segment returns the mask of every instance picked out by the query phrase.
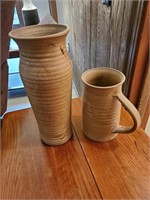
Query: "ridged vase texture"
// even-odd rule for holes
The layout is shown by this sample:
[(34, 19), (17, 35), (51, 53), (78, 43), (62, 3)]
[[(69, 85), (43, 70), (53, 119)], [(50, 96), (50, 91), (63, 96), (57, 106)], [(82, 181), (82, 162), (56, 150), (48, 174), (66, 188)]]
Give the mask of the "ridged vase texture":
[(68, 26), (62, 25), (57, 24), (55, 25), (38, 25), (25, 27), (14, 31), (10, 32), (10, 37), (14, 38), (17, 43), (19, 47), (20, 57), (20, 71), (21, 77), (25, 87), (26, 92), (31, 104), (39, 129), (42, 141), (49, 145), (59, 145), (63, 144), (69, 140), (72, 134), (71, 125), (71, 106), (72, 84), (72, 66), (71, 61), (68, 55), (66, 47), (66, 37), (69, 30)]

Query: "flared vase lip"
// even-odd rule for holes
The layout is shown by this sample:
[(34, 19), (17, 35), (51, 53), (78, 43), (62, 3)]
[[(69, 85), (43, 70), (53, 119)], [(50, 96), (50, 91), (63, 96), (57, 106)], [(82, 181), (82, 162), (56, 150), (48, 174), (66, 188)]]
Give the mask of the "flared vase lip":
[[(93, 68), (89, 69), (82, 73), (81, 78), (82, 82), (86, 85), (93, 88), (100, 89), (109, 89), (114, 88), (120, 86), (124, 83), (126, 78), (124, 74), (120, 71), (116, 69), (108, 67), (95, 67), (97, 68)], [(118, 73), (121, 77), (122, 75), (122, 80), (120, 82), (113, 85), (107, 86), (96, 86), (91, 84), (87, 82), (84, 78), (86, 74), (92, 71), (98, 71), (101, 70), (105, 70), (112, 71)]]
[[(70, 30), (69, 26), (66, 24), (39, 24), (35, 25), (32, 25), (23, 27), (13, 30), (9, 32), (9, 37), (14, 38), (12, 39), (23, 40), (28, 40), (32, 39), (30, 40), (42, 39), (58, 37), (68, 34)], [(63, 28), (64, 26), (64, 30), (61, 30), (55, 33), (45, 34), (47, 35), (32, 36), (32, 35), (30, 36), (24, 35), (23, 32), (28, 30), (32, 31), (32, 28), (34, 31), (37, 27), (37, 31), (41, 26), (41, 28), (43, 27), (47, 28), (47, 30), (53, 27), (53, 28), (57, 27), (55, 28)]]

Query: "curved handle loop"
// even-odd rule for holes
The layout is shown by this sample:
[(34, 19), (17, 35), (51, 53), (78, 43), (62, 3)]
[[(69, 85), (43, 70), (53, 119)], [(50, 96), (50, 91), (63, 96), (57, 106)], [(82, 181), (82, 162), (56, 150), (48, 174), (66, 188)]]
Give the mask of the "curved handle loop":
[(120, 126), (116, 128), (113, 132), (114, 133), (129, 133), (133, 132), (138, 128), (141, 123), (141, 117), (139, 113), (135, 107), (123, 94), (124, 93), (121, 93), (114, 96), (115, 97), (120, 101), (123, 106), (129, 113), (132, 116), (133, 120), (133, 126), (129, 127)]

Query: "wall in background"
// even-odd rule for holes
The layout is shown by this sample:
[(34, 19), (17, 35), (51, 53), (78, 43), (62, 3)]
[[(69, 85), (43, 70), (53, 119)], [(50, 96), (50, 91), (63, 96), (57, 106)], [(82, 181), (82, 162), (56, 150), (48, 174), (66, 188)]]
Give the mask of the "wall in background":
[(87, 69), (95, 67), (112, 67), (120, 70), (126, 75), (127, 79), (124, 85), (124, 92), (127, 96), (130, 88), (130, 83), (132, 76), (132, 68), (134, 61), (134, 56), (137, 42), (138, 38), (139, 28), (141, 24), (141, 20), (143, 15), (144, 5), (144, 0), (128, 1), (112, 0), (111, 7), (107, 7), (103, 5), (101, 0), (64, 0), (66, 1), (56, 0), (57, 4), (58, 18), (59, 23), (65, 23), (69, 25), (71, 30), (68, 38), (70, 42), (71, 57), (73, 64), (73, 68), (74, 80), (78, 90), (78, 91), (81, 96), (82, 91), (81, 74)]
[(46, 15), (50, 15), (49, 2), (49, 0), (32, 0), (32, 1), (34, 4), (38, 9), (38, 11), (40, 19), (41, 21)]

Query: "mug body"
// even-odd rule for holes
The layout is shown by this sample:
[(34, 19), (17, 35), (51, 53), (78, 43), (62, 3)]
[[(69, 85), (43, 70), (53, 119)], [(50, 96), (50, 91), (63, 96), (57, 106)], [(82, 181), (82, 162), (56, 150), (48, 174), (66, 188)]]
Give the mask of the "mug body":
[(84, 84), (83, 96), (82, 117), (83, 122), (82, 120), (83, 131), (86, 136), (90, 139), (94, 141), (101, 142), (109, 141), (113, 139), (117, 136), (117, 133), (113, 133), (113, 132), (119, 124), (120, 118), (121, 103), (114, 97), (117, 94), (122, 92), (122, 85), (125, 80), (125, 76), (120, 71), (110, 68), (94, 68), (84, 72), (82, 76), (82, 80)]

